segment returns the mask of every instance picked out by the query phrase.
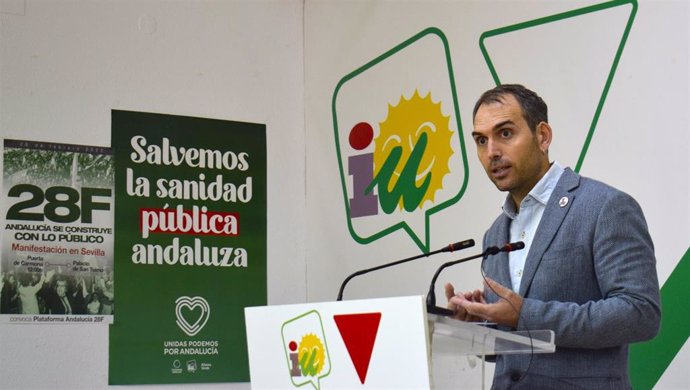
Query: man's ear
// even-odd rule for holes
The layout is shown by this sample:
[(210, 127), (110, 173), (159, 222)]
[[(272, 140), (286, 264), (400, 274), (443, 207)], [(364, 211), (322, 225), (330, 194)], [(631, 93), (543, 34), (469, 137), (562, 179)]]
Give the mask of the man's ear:
[(548, 149), (552, 140), (552, 130), (550, 126), (547, 122), (542, 121), (537, 125), (536, 130), (536, 136), (539, 147), (544, 153), (548, 152)]

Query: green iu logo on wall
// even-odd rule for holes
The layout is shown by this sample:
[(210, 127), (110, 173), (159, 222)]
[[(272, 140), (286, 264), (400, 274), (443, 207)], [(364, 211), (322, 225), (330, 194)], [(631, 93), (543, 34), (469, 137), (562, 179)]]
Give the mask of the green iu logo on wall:
[[(463, 141), (456, 92), (447, 39), (440, 30), (432, 28), (423, 31), (346, 76), (339, 83), (334, 93), (332, 106), (337, 152), (349, 229), (354, 239), (361, 243), (368, 243), (400, 229), (404, 230), (424, 252), (429, 250), (429, 216), (455, 203), (461, 198), (467, 183), (467, 163)], [(427, 58), (426, 62), (412, 61), (413, 58)], [(429, 82), (430, 75), (444, 75)]]

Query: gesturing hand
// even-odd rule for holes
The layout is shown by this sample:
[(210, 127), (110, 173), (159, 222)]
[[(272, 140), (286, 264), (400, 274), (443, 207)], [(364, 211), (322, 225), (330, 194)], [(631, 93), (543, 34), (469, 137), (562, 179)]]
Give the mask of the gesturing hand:
[(448, 301), (447, 308), (455, 312), (454, 318), (464, 321), (481, 321), (481, 318), (470, 314), (457, 302), (461, 299), (464, 301), (485, 303), (482, 292), (478, 290), (462, 293), (455, 293), (453, 285), (450, 283), (446, 283), (445, 288), (445, 294)]
[[(477, 290), (472, 294), (452, 294), (449, 298), (449, 308), (459, 313), (463, 313), (462, 316), (455, 315), (457, 319), (464, 319), (461, 317), (473, 317), (508, 326), (516, 329), (519, 321), (519, 314), (522, 306), (523, 298), (514, 292), (491, 279), (486, 278), (485, 285), (485, 289), (491, 289), (501, 297), (496, 303), (487, 304), (481, 294), (481, 300), (475, 298)], [(446, 292), (447, 298), (449, 292), (447, 284), (446, 287)], [(457, 307), (457, 309), (450, 308), (452, 306)]]

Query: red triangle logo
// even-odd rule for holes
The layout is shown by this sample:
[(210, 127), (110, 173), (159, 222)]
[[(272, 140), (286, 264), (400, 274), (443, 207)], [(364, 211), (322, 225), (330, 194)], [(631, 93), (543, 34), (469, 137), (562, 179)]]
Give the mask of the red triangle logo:
[(334, 315), (334, 319), (347, 349), (362, 385), (365, 381), (381, 317), (381, 312), (376, 313), (367, 313), (338, 315)]

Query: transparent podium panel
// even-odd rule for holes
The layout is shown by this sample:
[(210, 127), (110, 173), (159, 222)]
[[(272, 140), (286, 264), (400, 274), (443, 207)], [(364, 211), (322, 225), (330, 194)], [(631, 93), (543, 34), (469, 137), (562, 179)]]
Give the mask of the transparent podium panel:
[(468, 323), (444, 316), (433, 314), (427, 314), (431, 361), (432, 389), (485, 389), (490, 387), (494, 367), (492, 363), (487, 364), (484, 358), (489, 355), (529, 353), (555, 353), (554, 334), (552, 330), (532, 330), (528, 332), (509, 332), (496, 329), (487, 324), (481, 323)]
[(443, 316), (428, 313), (429, 328), (432, 354), (477, 355), (477, 356), (507, 354), (536, 353), (555, 353), (554, 334), (552, 330), (506, 331), (495, 329), (488, 324), (466, 322)]

